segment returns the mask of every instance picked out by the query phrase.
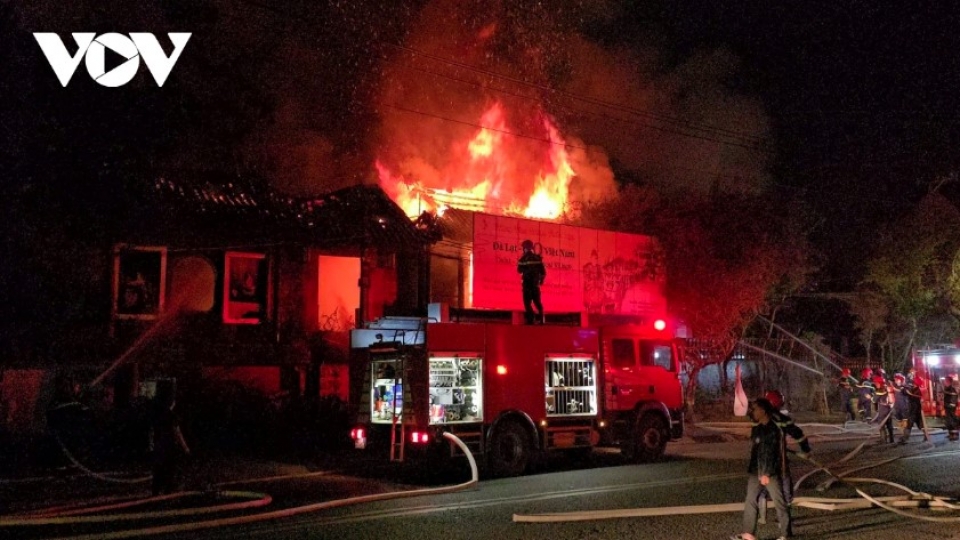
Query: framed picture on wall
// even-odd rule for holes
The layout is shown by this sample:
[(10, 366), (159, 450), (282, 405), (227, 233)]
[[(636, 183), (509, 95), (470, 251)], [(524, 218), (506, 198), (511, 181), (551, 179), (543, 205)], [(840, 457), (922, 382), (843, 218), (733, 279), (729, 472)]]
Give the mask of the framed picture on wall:
[(120, 244), (114, 247), (113, 292), (112, 312), (115, 319), (156, 319), (162, 311), (164, 306), (166, 282), (167, 249), (163, 247), (145, 246), (132, 246)]
[(259, 253), (227, 252), (225, 256), (223, 300), (223, 319), (225, 323), (238, 324), (258, 324), (264, 320), (267, 312), (268, 290), (268, 268), (266, 256)]

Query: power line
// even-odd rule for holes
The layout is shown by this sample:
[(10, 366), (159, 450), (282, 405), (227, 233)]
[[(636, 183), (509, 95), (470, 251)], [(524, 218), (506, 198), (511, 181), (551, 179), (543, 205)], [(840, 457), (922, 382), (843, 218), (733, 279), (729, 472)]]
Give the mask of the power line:
[[(668, 116), (626, 106), (566, 91), (560, 90), (544, 85), (520, 79), (447, 58), (427, 53), (411, 47), (389, 43), (384, 45), (417, 55), (498, 79), (511, 82), (545, 91), (584, 102), (687, 128), (737, 139), (744, 142), (731, 142), (673, 130), (675, 134), (709, 140), (723, 144), (738, 146), (753, 150), (767, 152), (769, 151), (759, 146), (764, 141), (758, 136), (728, 129), (711, 126), (700, 125)], [(499, 90), (480, 85), (485, 88), (497, 91)]]

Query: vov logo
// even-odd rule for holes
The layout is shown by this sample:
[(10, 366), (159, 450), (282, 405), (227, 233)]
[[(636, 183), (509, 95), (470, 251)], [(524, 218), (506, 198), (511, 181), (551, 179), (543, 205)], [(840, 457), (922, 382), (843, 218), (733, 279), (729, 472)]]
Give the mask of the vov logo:
[[(168, 58), (154, 35), (150, 33), (130, 33), (129, 37), (118, 33), (106, 33), (98, 36), (94, 33), (71, 33), (77, 45), (77, 52), (71, 56), (60, 37), (55, 33), (33, 33), (35, 38), (62, 86), (66, 87), (83, 59), (90, 77), (99, 84), (106, 87), (119, 87), (129, 83), (138, 72), (141, 57), (159, 87), (162, 87), (192, 34), (188, 33), (167, 33), (175, 49)], [(106, 71), (106, 49), (126, 59), (110, 71)]]

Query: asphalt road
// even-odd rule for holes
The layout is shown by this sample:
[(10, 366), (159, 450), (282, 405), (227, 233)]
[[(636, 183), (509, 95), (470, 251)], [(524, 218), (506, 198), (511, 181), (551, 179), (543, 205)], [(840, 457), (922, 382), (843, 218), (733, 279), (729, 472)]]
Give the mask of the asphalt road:
[[(651, 540), (725, 538), (740, 531), (740, 511), (649, 517), (629, 517), (548, 523), (516, 523), (513, 515), (672, 507), (704, 507), (743, 502), (748, 441), (737, 440), (728, 442), (672, 444), (663, 463), (626, 466), (616, 453), (599, 452), (584, 461), (552, 460), (537, 473), (519, 478), (487, 479), (458, 492), (394, 498), (415, 489), (434, 489), (470, 480), (466, 466), (417, 475), (360, 462), (340, 470), (299, 477), (230, 485), (229, 489), (268, 494), (273, 498), (269, 505), (235, 512), (141, 521), (58, 526), (41, 530), (16, 531), (32, 538), (71, 537), (107, 538), (143, 535), (150, 526), (173, 532), (155, 538), (277, 539), (282, 538), (420, 540), (426, 538), (485, 539), (605, 539), (642, 538)], [(918, 491), (960, 500), (960, 445), (935, 437), (933, 446), (916, 441), (906, 446), (877, 445), (875, 440), (867, 440), (860, 452), (844, 463), (836, 463), (866, 440), (858, 437), (814, 440), (814, 457), (837, 473), (899, 457), (896, 461), (852, 473), (899, 483)], [(794, 513), (797, 538), (838, 539), (843, 538), (898, 539), (960, 539), (960, 511), (944, 512), (917, 510), (922, 516), (954, 518), (952, 523), (927, 522), (898, 515), (879, 508), (831, 511), (797, 507)], [(807, 478), (796, 495), (839, 498), (857, 497), (852, 488), (838, 483), (818, 492), (829, 477), (821, 472)], [(317, 503), (375, 494), (394, 494), (387, 500), (319, 509)], [(770, 523), (760, 528), (760, 538), (776, 538), (775, 514), (769, 511)], [(897, 495), (901, 493), (887, 486), (873, 484), (865, 489), (870, 495)], [(794, 461), (795, 480), (814, 468), (807, 462)], [(261, 521), (264, 512), (296, 514)], [(226, 526), (223, 520), (240, 517), (250, 522)], [(187, 531), (197, 523), (205, 525), (202, 529)], [(203, 501), (211, 505), (230, 501)]]

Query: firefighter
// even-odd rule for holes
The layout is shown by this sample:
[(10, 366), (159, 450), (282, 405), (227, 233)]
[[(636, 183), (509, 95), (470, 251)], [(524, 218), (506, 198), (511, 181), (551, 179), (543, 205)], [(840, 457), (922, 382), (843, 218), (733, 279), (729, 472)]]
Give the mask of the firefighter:
[(856, 420), (853, 389), (859, 383), (852, 377), (850, 369), (843, 368), (838, 384), (842, 409), (845, 414), (846, 420)]
[(955, 441), (960, 440), (960, 434), (957, 433), (960, 428), (960, 421), (957, 416), (958, 392), (956, 385), (957, 379), (957, 374), (951, 374), (946, 377), (944, 381), (943, 398), (943, 408), (945, 415), (944, 421), (948, 434), (948, 441)]
[(754, 424), (751, 430), (751, 451), (748, 469), (748, 480), (744, 508), (742, 533), (732, 536), (731, 540), (755, 540), (759, 515), (759, 499), (761, 490), (765, 488), (773, 501), (777, 512), (780, 538), (786, 539), (792, 536), (792, 522), (791, 511), (781, 488), (786, 458), (786, 447), (784, 435), (772, 418), (779, 412), (766, 398), (759, 398), (751, 403), (748, 413)]
[(874, 419), (876, 423), (880, 424), (881, 437), (885, 443), (894, 443), (893, 419), (894, 397), (894, 389), (888, 386), (888, 384), (881, 375), (876, 375), (873, 380), (875, 387), (874, 400), (876, 405), (877, 413)]
[(871, 379), (874, 371), (870, 368), (864, 368), (861, 373), (861, 382), (856, 385), (857, 397), (857, 409), (860, 420), (868, 423), (873, 417), (873, 400), (875, 391), (875, 387)]
[(525, 312), (525, 320), (527, 325), (538, 323), (542, 324), (544, 313), (541, 298), (540, 288), (543, 284), (546, 276), (546, 270), (541, 256), (534, 252), (534, 243), (528, 239), (522, 242), (523, 255), (519, 258), (517, 269), (519, 274), (521, 274), (523, 301)]
[[(807, 439), (801, 428), (795, 424), (792, 418), (782, 410), (785, 402), (783, 394), (776, 390), (769, 390), (763, 396), (769, 402), (775, 410), (770, 416), (779, 429), (784, 438), (788, 436), (794, 440), (800, 447), (800, 455), (807, 455), (812, 451)], [(781, 477), (782, 492), (788, 505), (793, 503), (793, 484), (788, 461), (785, 461), (783, 473)]]
[(896, 372), (893, 377), (893, 385), (894, 403), (893, 416), (896, 421), (899, 428), (904, 430), (906, 423), (909, 412), (909, 405), (905, 390), (906, 378), (902, 373)]
[(922, 392), (926, 384), (923, 378), (915, 375), (911, 381), (909, 378), (903, 391), (908, 399), (908, 412), (906, 425), (899, 443), (904, 445), (908, 442), (912, 428), (917, 425), (924, 430), (924, 442), (929, 441), (926, 431), (922, 411)]

